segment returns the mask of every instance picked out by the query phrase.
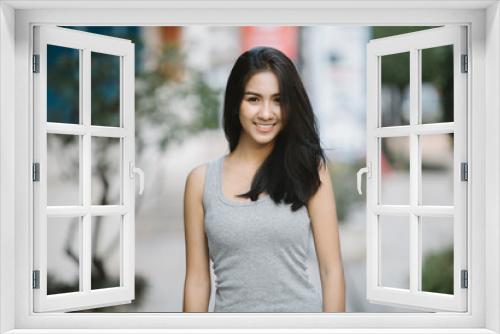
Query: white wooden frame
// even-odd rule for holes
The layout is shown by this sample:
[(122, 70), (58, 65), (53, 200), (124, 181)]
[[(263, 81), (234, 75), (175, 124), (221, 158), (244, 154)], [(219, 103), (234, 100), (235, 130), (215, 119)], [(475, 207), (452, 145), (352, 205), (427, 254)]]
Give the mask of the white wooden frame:
[[(76, 332), (72, 328), (88, 328), (87, 333), (135, 332), (140, 333), (233, 333), (235, 328), (262, 328), (244, 332), (274, 333), (283, 332), (283, 328), (302, 328), (291, 332), (305, 333), (498, 333), (500, 329), (500, 289), (498, 285), (500, 270), (499, 252), (500, 180), (498, 169), (500, 161), (499, 111), (500, 105), (500, 15), (498, 1), (322, 1), (216, 2), (171, 1), (157, 2), (70, 1), (63, 2), (39, 1), (5, 1), (0, 4), (0, 108), (0, 180), (2, 184), (0, 191), (1, 244), (0, 251), (0, 328), (1, 332), (24, 333), (48, 332), (36, 329), (51, 328), (50, 332)], [(225, 315), (221, 314), (179, 314), (63, 315), (59, 314), (39, 315), (30, 313), (31, 301), (29, 253), (32, 242), (30, 235), (32, 218), (31, 205), (30, 156), (32, 137), (31, 105), (26, 97), (30, 95), (30, 27), (34, 24), (98, 25), (105, 23), (109, 25), (180, 25), (199, 24), (222, 25), (268, 24), (295, 25), (421, 25), (466, 24), (469, 28), (471, 63), (468, 130), (471, 135), (468, 147), (473, 163), (469, 170), (471, 203), (468, 212), (471, 257), (468, 264), (470, 269), (468, 295), (470, 311), (464, 314), (278, 314)], [(137, 8), (154, 8), (154, 10), (137, 10)], [(132, 9), (116, 9), (117, 5)], [(183, 330), (173, 328), (191, 328)]]
[[(135, 160), (134, 70), (135, 48), (130, 41), (116, 38), (49, 26), (34, 26), (34, 53), (40, 56), (40, 72), (33, 75), (34, 91), (34, 142), (33, 146), (34, 162), (40, 163), (40, 181), (33, 184), (34, 202), (34, 270), (40, 270), (40, 289), (35, 289), (34, 312), (61, 311), (71, 311), (108, 305), (128, 303), (134, 298), (135, 264), (134, 248), (135, 242), (135, 182), (129, 176), (129, 163)], [(48, 217), (80, 217), (79, 228), (80, 252), (80, 290), (76, 292), (51, 295), (47, 296), (47, 221)], [(80, 124), (68, 124), (47, 122), (47, 48), (49, 44), (78, 50), (80, 54), (79, 94), (80, 98)], [(47, 137), (48, 133), (57, 134), (77, 135), (81, 137), (79, 147), (81, 202), (76, 206), (47, 206)], [(93, 216), (105, 216), (117, 214), (120, 218), (120, 287), (92, 290), (91, 283), (91, 221)], [(120, 57), (120, 127), (91, 126), (91, 52), (97, 52)], [(103, 206), (91, 204), (91, 141), (93, 136), (120, 138), (120, 205), (109, 205)]]
[[(461, 269), (467, 270), (466, 197), (468, 182), (461, 182), (460, 167), (461, 162), (467, 162), (467, 132), (465, 120), (467, 108), (467, 73), (461, 73), (461, 55), (467, 54), (466, 35), (466, 27), (457, 25), (432, 29), (374, 40), (367, 45), (367, 161), (372, 167), (372, 177), (367, 179), (367, 299), (378, 303), (434, 311), (446, 310), (464, 312), (467, 308), (467, 289), (461, 289)], [(453, 218), (454, 276), (454, 295), (449, 295), (421, 291), (421, 229), (420, 220), (422, 216), (437, 216)], [(422, 124), (421, 119), (421, 49), (431, 48), (446, 45), (453, 45), (454, 111), (454, 121), (447, 123)], [(422, 193), (421, 160), (419, 135), (454, 133), (454, 173), (453, 178), (454, 206), (422, 206)], [(381, 215), (403, 215), (409, 217), (410, 286), (408, 290), (380, 286), (381, 277), (380, 224)], [(409, 52), (410, 56), (410, 125), (382, 127), (380, 94), (381, 88), (381, 58), (386, 55)], [(408, 136), (410, 144), (410, 200), (408, 205), (384, 205), (381, 201), (381, 154), (380, 143), (381, 139), (395, 136)]]

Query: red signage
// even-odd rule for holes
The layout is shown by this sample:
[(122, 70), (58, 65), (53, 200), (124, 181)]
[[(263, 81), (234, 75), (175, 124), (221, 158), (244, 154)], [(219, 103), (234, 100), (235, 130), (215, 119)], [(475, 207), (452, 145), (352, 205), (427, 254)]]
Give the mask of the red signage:
[(256, 46), (269, 46), (277, 49), (281, 51), (291, 59), (292, 61), (297, 59), (298, 55), (298, 49), (299, 27), (295, 26), (246, 26), (241, 28), (241, 39), (242, 53)]

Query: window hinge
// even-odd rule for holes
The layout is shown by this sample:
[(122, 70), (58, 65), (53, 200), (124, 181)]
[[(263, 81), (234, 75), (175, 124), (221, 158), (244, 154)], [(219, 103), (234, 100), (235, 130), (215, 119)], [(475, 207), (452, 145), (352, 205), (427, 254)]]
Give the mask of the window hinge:
[(468, 56), (466, 55), (461, 55), (461, 73), (468, 73)]
[(40, 164), (38, 163), (34, 163), (33, 166), (33, 181), (38, 182), (40, 181)]
[(40, 55), (36, 54), (34, 55), (33, 56), (33, 73), (40, 73)]
[(461, 288), (468, 288), (468, 271), (466, 270), (461, 270)]
[(39, 289), (40, 287), (40, 271), (38, 270), (34, 270), (33, 273), (33, 289)]
[(461, 181), (468, 181), (468, 164), (466, 163), (461, 163)]

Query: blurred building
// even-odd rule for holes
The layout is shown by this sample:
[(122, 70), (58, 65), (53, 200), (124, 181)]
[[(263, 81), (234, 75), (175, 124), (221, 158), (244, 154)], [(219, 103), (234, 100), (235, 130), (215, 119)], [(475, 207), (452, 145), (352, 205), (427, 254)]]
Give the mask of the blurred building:
[(362, 159), (366, 153), (366, 66), (365, 53), (366, 45), (370, 39), (370, 27), (349, 26), (343, 27), (313, 26), (304, 28), (301, 48), (304, 60), (303, 77), (315, 111), (319, 121), (321, 138), (323, 145), (327, 150), (328, 156), (335, 160), (350, 162)]

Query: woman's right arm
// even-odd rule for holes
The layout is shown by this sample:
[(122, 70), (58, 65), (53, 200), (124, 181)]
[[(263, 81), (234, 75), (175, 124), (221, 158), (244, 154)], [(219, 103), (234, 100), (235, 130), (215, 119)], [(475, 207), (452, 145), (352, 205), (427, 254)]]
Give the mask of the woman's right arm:
[(183, 312), (208, 312), (208, 308), (211, 290), (210, 271), (210, 264), (208, 248), (204, 227), (203, 188), (206, 168), (206, 164), (193, 169), (188, 176), (186, 182), (184, 198), (184, 220), (185, 236), (186, 258), (186, 274), (184, 290)]

